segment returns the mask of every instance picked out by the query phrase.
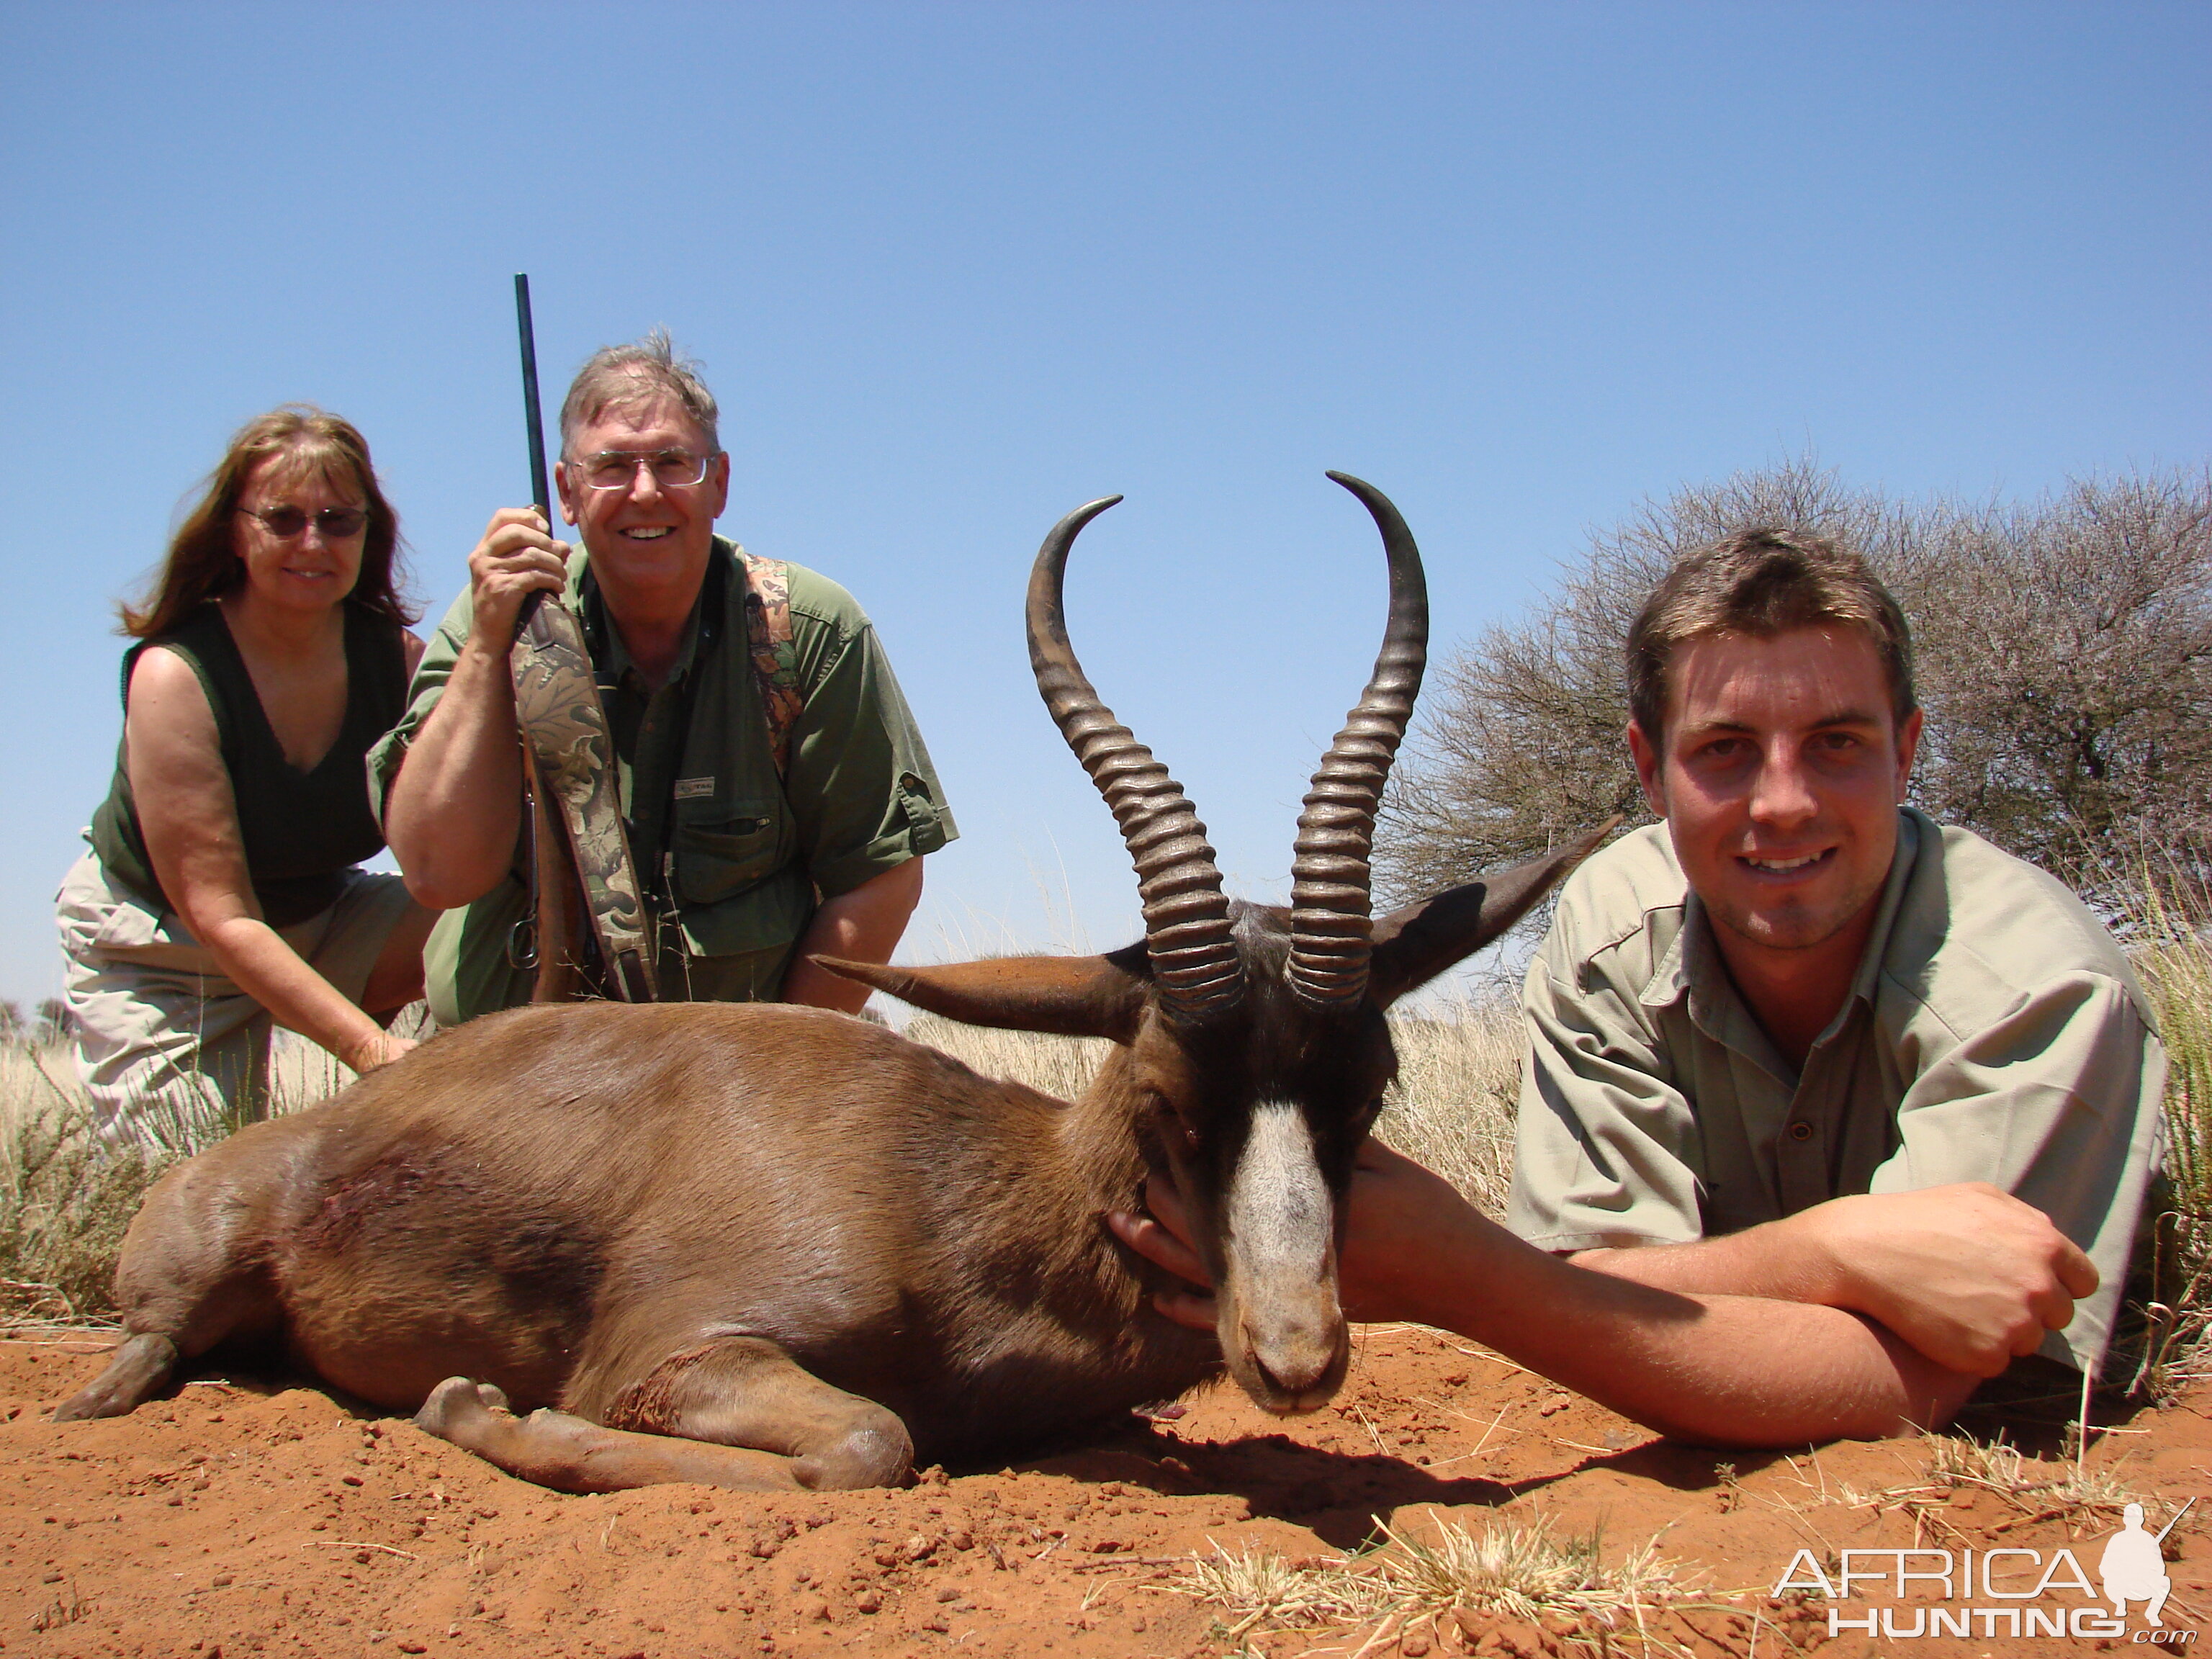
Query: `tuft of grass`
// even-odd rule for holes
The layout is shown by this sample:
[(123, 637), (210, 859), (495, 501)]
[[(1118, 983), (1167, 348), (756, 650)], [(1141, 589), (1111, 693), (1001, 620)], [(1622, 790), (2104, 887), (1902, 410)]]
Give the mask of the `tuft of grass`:
[(84, 1100), (52, 1081), (48, 1057), (31, 1049), (9, 1055), (4, 1080), (16, 1086), (6, 1101), (0, 1141), (0, 1319), (84, 1325), (112, 1321), (112, 1276), (122, 1238), (147, 1187), (178, 1155), (137, 1147), (114, 1149), (100, 1142)]
[(1245, 1546), (1233, 1553), (1217, 1544), (1212, 1556), (1194, 1555), (1188, 1569), (1170, 1589), (1222, 1608), (1235, 1620), (1226, 1634), (1233, 1641), (1264, 1621), (1279, 1628), (1350, 1624), (1377, 1618), (1389, 1611), (1392, 1600), (1387, 1583), (1354, 1558), (1325, 1558), (1320, 1563), (1297, 1562), (1276, 1552)]
[(2141, 882), (2133, 958), (2158, 1018), (2170, 1067), (2166, 1106), (2168, 1135), (2166, 1182), (2154, 1192), (2163, 1201), (2152, 1219), (2155, 1231), (2149, 1288), (2142, 1306), (2142, 1327), (2129, 1393), (2158, 1401), (2170, 1399), (2189, 1382), (2212, 1376), (2212, 891), (2179, 878)]
[(1231, 1641), (1261, 1626), (1279, 1629), (1366, 1624), (1401, 1628), (1465, 1610), (1532, 1623), (1550, 1620), (1581, 1628), (1611, 1631), (1686, 1598), (1676, 1569), (1659, 1553), (1656, 1537), (1608, 1565), (1599, 1532), (1561, 1537), (1543, 1516), (1526, 1527), (1488, 1516), (1477, 1531), (1432, 1514), (1428, 1534), (1416, 1537), (1382, 1524), (1382, 1546), (1367, 1553), (1294, 1562), (1269, 1552), (1215, 1550), (1211, 1557), (1194, 1557), (1174, 1591), (1224, 1607), (1234, 1621), (1225, 1633)]
[(80, 1594), (75, 1581), (71, 1579), (62, 1594), (31, 1619), (31, 1628), (33, 1633), (42, 1633), (78, 1622), (92, 1611), (96, 1603)]
[(2109, 1469), (2085, 1469), (2077, 1463), (2048, 1462), (2029, 1457), (2004, 1440), (1980, 1442), (1960, 1437), (1930, 1435), (1923, 1437), (1929, 1461), (1925, 1476), (1917, 1482), (1869, 1492), (1844, 1486), (1841, 1496), (1854, 1507), (1896, 1508), (1917, 1515), (1942, 1511), (1951, 1494), (1965, 1489), (1994, 1493), (2016, 1512), (2004, 1528), (2057, 1519), (2075, 1529), (2117, 1519), (2128, 1504), (2142, 1504), (2147, 1515), (2162, 1517), (2172, 1506), (2130, 1488)]

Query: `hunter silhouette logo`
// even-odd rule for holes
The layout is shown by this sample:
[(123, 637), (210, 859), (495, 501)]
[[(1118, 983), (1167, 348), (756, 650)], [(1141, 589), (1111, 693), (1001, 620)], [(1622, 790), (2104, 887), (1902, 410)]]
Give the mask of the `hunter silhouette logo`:
[(2166, 1629), (2160, 1615), (2172, 1589), (2160, 1546), (2197, 1500), (2192, 1498), (2155, 1534), (2145, 1528), (2141, 1504), (2125, 1505), (2122, 1528), (2106, 1540), (2097, 1562), (2102, 1598), (2071, 1547), (2046, 1552), (2027, 1547), (1845, 1549), (1832, 1577), (1809, 1549), (1798, 1550), (1771, 1592), (1815, 1591), (1826, 1601), (1829, 1637), (1851, 1632), (1893, 1640), (1941, 1637), (2113, 1638), (2128, 1635), (2128, 1607), (2139, 1601), (2145, 1627), (2132, 1633), (2133, 1643), (2191, 1644), (2197, 1632)]
[(2099, 1569), (2106, 1599), (2111, 1602), (2115, 1616), (2125, 1620), (2128, 1601), (2141, 1600), (2148, 1602), (2142, 1613), (2148, 1626), (2161, 1626), (2160, 1611), (2171, 1589), (2171, 1581), (2165, 1570), (2161, 1547), (2166, 1537), (2196, 1500), (2192, 1497), (2159, 1534), (2152, 1534), (2144, 1528), (2142, 1505), (2130, 1503), (2124, 1510), (2124, 1528), (2106, 1540)]

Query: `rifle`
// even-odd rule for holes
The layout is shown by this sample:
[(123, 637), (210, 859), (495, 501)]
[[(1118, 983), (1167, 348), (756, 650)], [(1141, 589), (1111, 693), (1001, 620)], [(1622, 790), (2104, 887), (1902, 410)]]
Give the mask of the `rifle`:
[[(553, 518), (534, 339), (534, 330), (527, 274), (517, 272), (514, 278), (518, 331), (520, 351), (526, 426), (531, 471), (530, 498), (550, 527)], [(545, 596), (543, 589), (526, 596), (516, 619), (519, 636)]]
[(2155, 1536), (2155, 1540), (2160, 1544), (2197, 1499), (2192, 1496)]
[[(658, 1000), (650, 927), (621, 814), (611, 737), (580, 623), (559, 596), (541, 591), (530, 593), (520, 611), (509, 663), (525, 763), (526, 822), (531, 825), (532, 908), (508, 947), (514, 965), (536, 969), (532, 1001), (572, 1000), (586, 964), (573, 960), (583, 931), (576, 926), (577, 879), (606, 988), (625, 1002)], [(533, 503), (551, 525), (550, 490), (527, 275), (516, 273), (515, 291)], [(526, 924), (530, 935), (527, 947), (517, 949)]]

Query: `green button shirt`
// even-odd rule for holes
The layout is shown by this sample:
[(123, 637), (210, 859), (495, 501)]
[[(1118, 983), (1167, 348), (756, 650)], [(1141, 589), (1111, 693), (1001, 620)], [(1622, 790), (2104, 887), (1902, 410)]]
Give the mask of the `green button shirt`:
[(1691, 1241), (1759, 1224), (1847, 1194), (1903, 1192), (1969, 1181), (1989, 1182), (2041, 1210), (2096, 1263), (2101, 1285), (2042, 1352), (2079, 1368), (2097, 1364), (2108, 1340), (2147, 1185), (2163, 1156), (2165, 1059), (2143, 993), (2107, 932), (2063, 884), (1963, 830), (1944, 829), (1908, 807), (1869, 948), (1845, 1005), (1796, 1069), (1783, 1057), (1739, 997), (1661, 823), (1629, 835), (1589, 860), (1565, 884), (1553, 926), (1527, 973), (1523, 1005), (1531, 1042), (1519, 1103), (1516, 1164), (1506, 1222), (1521, 1237), (1553, 1251)]
[[(616, 751), (624, 821), (656, 926), (661, 994), (671, 1000), (740, 1000), (772, 999), (819, 900), (843, 894), (909, 859), (938, 850), (957, 834), (920, 735), (867, 617), (842, 586), (802, 567), (789, 566), (793, 643), (805, 708), (791, 731), (788, 776), (778, 778), (747, 639), (739, 550), (718, 536), (710, 569), (670, 678), (658, 691), (647, 689), (605, 614), (585, 553), (571, 556), (566, 595), (583, 624)], [(526, 862), (520, 845), (509, 875), (488, 896), (441, 917), (425, 951), (426, 988), (434, 1015), (444, 1025), (529, 1000), (532, 975), (508, 963), (507, 940), (526, 903)], [(405, 716), (369, 754), (370, 790), (378, 811), (413, 737), (439, 701), (472, 625), (471, 597), (464, 592), (434, 634), (414, 678)]]

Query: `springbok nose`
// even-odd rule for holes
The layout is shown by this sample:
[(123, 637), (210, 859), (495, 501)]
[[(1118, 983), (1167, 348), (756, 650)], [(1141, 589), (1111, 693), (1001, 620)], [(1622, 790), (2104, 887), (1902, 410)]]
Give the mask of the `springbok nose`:
[(1255, 1372), (1270, 1392), (1286, 1398), (1295, 1398), (1318, 1380), (1322, 1368), (1309, 1368), (1308, 1375), (1286, 1376), (1279, 1373), (1255, 1353), (1252, 1363)]
[(1333, 1397), (1341, 1376), (1347, 1334), (1340, 1323), (1334, 1330), (1304, 1328), (1275, 1334), (1272, 1340), (1262, 1340), (1247, 1323), (1242, 1330), (1243, 1357), (1266, 1397), (1258, 1400), (1267, 1410), (1288, 1415), (1316, 1410)]

